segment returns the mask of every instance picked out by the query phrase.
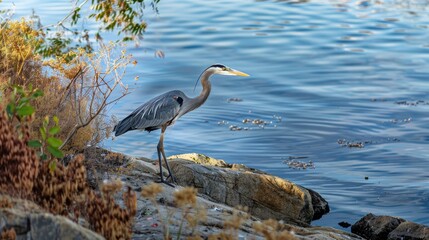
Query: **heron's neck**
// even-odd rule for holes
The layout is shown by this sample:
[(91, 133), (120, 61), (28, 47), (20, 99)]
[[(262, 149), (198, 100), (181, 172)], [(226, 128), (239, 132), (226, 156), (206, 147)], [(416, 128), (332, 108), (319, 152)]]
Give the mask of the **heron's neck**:
[(187, 112), (191, 111), (201, 106), (207, 99), (211, 91), (211, 84), (209, 80), (209, 77), (213, 74), (210, 72), (204, 72), (201, 77), (201, 84), (203, 89), (202, 89), (201, 93), (197, 97), (190, 99), (190, 102), (192, 102), (192, 104), (190, 104), (190, 108)]

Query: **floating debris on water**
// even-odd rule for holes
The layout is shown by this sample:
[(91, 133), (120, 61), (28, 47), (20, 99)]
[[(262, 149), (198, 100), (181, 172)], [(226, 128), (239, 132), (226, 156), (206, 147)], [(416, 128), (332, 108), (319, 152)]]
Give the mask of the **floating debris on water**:
[(355, 148), (364, 148), (365, 144), (370, 143), (372, 142), (367, 141), (363, 142), (359, 141), (348, 141), (345, 139), (340, 139), (336, 141), (338, 144), (344, 147)]
[(242, 123), (246, 124), (247, 123), (251, 123), (257, 125), (266, 125), (271, 123), (273, 122), (268, 122), (264, 120), (258, 119), (253, 119), (245, 118), (247, 119), (243, 119), (242, 122)]
[[(265, 129), (266, 127), (270, 127), (277, 128), (277, 124), (275, 123), (279, 123), (282, 122), (282, 117), (277, 115), (272, 115), (273, 121), (269, 121), (261, 119), (255, 118), (257, 119), (249, 118), (245, 118), (241, 120), (241, 124), (239, 123), (229, 122), (225, 120), (219, 121), (218, 120), (218, 125), (229, 125), (229, 130), (234, 131), (246, 130)], [(256, 126), (254, 127), (251, 126)]]
[(253, 121), (250, 119), (244, 119), (243, 118), (242, 123), (247, 123)]
[(296, 160), (299, 159), (308, 158), (306, 157), (289, 157), (289, 160), (285, 160), (283, 163), (287, 164), (290, 167), (288, 168), (299, 169), (304, 169), (302, 170), (309, 169), (315, 169), (315, 167), (314, 163), (310, 160), (307, 162)]
[(405, 101), (396, 101), (395, 103), (399, 105), (413, 106), (422, 105), (429, 105), (429, 102), (421, 100), (415, 101), (416, 102), (411, 101), (407, 101), (403, 100)]
[(269, 124), (263, 120), (260, 119), (256, 119), (251, 122), (254, 124), (255, 124), (259, 125), (264, 124), (262, 125)]
[(364, 179), (367, 180), (370, 178), (367, 176), (365, 176)]
[(236, 125), (230, 125), (229, 129), (232, 131), (239, 131), (244, 130), (248, 130), (250, 129), (246, 127), (242, 128), (244, 127), (240, 127)]
[(393, 119), (388, 122), (396, 124), (401, 123), (408, 123), (412, 121), (412, 120), (411, 116), (410, 118), (400, 119)]
[(230, 125), (229, 128), (231, 131), (238, 131), (242, 130), (242, 128), (237, 126), (238, 125)]
[(228, 97), (227, 102), (241, 102), (244, 101), (240, 98), (229, 98)]
[(220, 121), (219, 120), (218, 125), (225, 125), (229, 124), (229, 122), (224, 120)]
[(281, 116), (273, 115), (273, 118), (276, 119), (277, 122), (282, 122), (282, 117)]
[(379, 98), (372, 98), (371, 101), (373, 102), (377, 102), (377, 101), (379, 102), (383, 102), (387, 101), (387, 100), (383, 98), (377, 99)]
[(397, 138), (387, 138), (387, 141), (399, 142), (400, 140)]
[(363, 148), (366, 146), (364, 145), (373, 144), (379, 144), (389, 142), (397, 142), (401, 141), (397, 138), (395, 137), (387, 137), (389, 138), (385, 138), (376, 140), (358, 141), (350, 141), (345, 139), (341, 139), (337, 140), (337, 143), (343, 147), (356, 148)]

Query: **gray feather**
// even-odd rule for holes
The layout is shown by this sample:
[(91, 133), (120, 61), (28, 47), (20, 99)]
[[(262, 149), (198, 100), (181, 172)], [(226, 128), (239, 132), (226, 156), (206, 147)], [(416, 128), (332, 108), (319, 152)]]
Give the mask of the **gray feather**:
[(169, 125), (174, 122), (176, 116), (178, 115), (182, 105), (183, 100), (187, 98), (183, 92), (175, 90), (163, 94), (152, 99), (142, 105), (133, 112), (128, 116), (117, 124), (114, 129), (115, 136), (121, 135), (128, 131), (138, 129), (149, 131), (152, 131), (161, 128), (162, 125), (167, 124)]

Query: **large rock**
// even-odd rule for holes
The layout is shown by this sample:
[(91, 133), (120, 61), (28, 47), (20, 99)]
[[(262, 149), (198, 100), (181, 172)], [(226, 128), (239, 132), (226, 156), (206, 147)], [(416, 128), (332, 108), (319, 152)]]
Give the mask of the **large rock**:
[(33, 213), (25, 212), (19, 209), (13, 208), (0, 208), (0, 232), (13, 228), (15, 231), (18, 239), (33, 239), (31, 240), (43, 239), (105, 239), (96, 233), (81, 226), (62, 216), (57, 216), (47, 213), (39, 212)]
[(368, 239), (375, 240), (383, 240), (387, 239), (388, 234), (396, 228), (400, 224), (406, 220), (398, 218), (387, 216), (377, 216), (369, 213), (354, 224), (353, 224), (351, 228), (351, 232), (361, 236)]
[(328, 203), (320, 194), (310, 189), (306, 188), (304, 189), (308, 190), (311, 196), (313, 209), (314, 211), (313, 219), (311, 220), (316, 220), (320, 219), (323, 215), (329, 212), (330, 210)]
[[(253, 170), (242, 165), (230, 165), (221, 160), (210, 158), (200, 154), (185, 154), (176, 156), (170, 157), (170, 164), (179, 184), (185, 186), (194, 186), (202, 193), (210, 197), (215, 201), (232, 206), (236, 206), (240, 205), (248, 207), (251, 214), (257, 217), (264, 219), (272, 218), (295, 224), (302, 226), (308, 225), (315, 217), (319, 217), (330, 210), (325, 200), (323, 204), (320, 195), (313, 193), (302, 187), (284, 179)], [(318, 205), (316, 215), (313, 205), (316, 201)], [(313, 201), (312, 194), (318, 199)]]
[(370, 240), (400, 240), (404, 239), (415, 240), (429, 240), (429, 227), (423, 225), (410, 222), (400, 218), (388, 216), (377, 216), (373, 214), (369, 213), (354, 224), (351, 229), (351, 232)]
[[(206, 215), (205, 221), (201, 221), (194, 230), (185, 224), (182, 230), (181, 223), (183, 220), (183, 208), (177, 207), (174, 201), (174, 194), (183, 188), (181, 186), (171, 187), (162, 183), (163, 192), (158, 195), (156, 199), (156, 203), (137, 194), (137, 212), (133, 229), (133, 234), (132, 239), (163, 239), (165, 231), (163, 227), (166, 217), (170, 216), (168, 223), (168, 230), (172, 237), (176, 239), (180, 231), (182, 239), (189, 237), (196, 232), (205, 240), (214, 234), (225, 233), (225, 226), (227, 221), (236, 220), (233, 216), (235, 210), (230, 206), (226, 205), (219, 201), (213, 201), (213, 197), (208, 196), (204, 194), (198, 194), (197, 198), (197, 202), (200, 208), (192, 210), (193, 214), (197, 211), (203, 210)], [(137, 159), (129, 158), (127, 163), (120, 166), (107, 159), (108, 153), (97, 152), (92, 152), (93, 157), (87, 159), (86, 163), (90, 166), (94, 166), (94, 177), (100, 182), (118, 178), (122, 179), (124, 186), (129, 186), (137, 191), (141, 191), (142, 188), (160, 177), (152, 172), (159, 171), (159, 166), (156, 165), (157, 161), (148, 159)], [(312, 239), (329, 240), (337, 240), (341, 239), (354, 240), (362, 239), (359, 236), (336, 229), (328, 227), (302, 227), (290, 224), (283, 223), (281, 229), (286, 230), (294, 236), (286, 239), (297, 239), (308, 240)], [(237, 239), (265, 239), (262, 235), (255, 230), (254, 224), (260, 222), (260, 219), (254, 216), (249, 217), (236, 230)], [(253, 170), (242, 165), (234, 164), (230, 164), (200, 155), (194, 154), (190, 156), (205, 164), (209, 163), (214, 164), (240, 172), (249, 172)], [(115, 194), (114, 198), (119, 204), (123, 204), (122, 198), (121, 194)], [(292, 189), (299, 189), (296, 191), (301, 191), (300, 187), (293, 185)], [(191, 163), (188, 161), (180, 160), (187, 164)], [(171, 161), (172, 165), (176, 165), (176, 161)], [(207, 166), (210, 170), (213, 167)], [(317, 203), (322, 207), (323, 204)]]
[(402, 223), (396, 228), (391, 232), (389, 233), (388, 238), (390, 240), (400, 240), (404, 239), (415, 240), (429, 240), (429, 227), (427, 226), (407, 221)]

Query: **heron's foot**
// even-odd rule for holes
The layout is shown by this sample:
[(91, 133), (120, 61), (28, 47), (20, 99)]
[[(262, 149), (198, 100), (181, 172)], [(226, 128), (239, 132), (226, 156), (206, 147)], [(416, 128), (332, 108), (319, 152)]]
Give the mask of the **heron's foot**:
[(177, 181), (175, 177), (170, 173), (166, 178), (166, 180), (167, 182), (169, 178), (171, 178), (171, 182), (175, 184), (177, 184)]
[(174, 188), (176, 187), (173, 185), (173, 184), (166, 181), (168, 178), (168, 176), (165, 180), (162, 178), (158, 180), (154, 181), (157, 183), (162, 183)]

